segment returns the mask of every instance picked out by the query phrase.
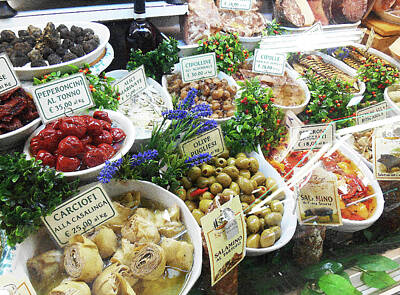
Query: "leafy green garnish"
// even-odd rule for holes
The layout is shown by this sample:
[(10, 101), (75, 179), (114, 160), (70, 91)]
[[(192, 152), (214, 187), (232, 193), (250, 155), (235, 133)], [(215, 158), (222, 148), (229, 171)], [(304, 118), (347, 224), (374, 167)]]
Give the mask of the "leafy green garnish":
[(327, 295), (354, 295), (363, 294), (355, 288), (349, 281), (341, 276), (334, 274), (323, 275), (319, 280), (318, 283), (319, 288)]

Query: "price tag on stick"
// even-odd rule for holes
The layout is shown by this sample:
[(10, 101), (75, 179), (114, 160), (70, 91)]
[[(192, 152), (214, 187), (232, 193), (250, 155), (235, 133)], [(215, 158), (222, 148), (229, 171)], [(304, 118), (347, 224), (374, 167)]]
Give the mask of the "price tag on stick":
[(36, 86), (32, 89), (33, 97), (43, 124), (63, 116), (87, 109), (95, 105), (85, 75), (82, 73), (78, 73), (65, 78), (59, 79), (42, 85)]
[(64, 247), (72, 236), (79, 234), (83, 234), (104, 223), (118, 215), (109, 198), (101, 185), (98, 184), (61, 204), (54, 210), (52, 214), (43, 218), (42, 219), (47, 228), (60, 247)]
[(20, 87), (20, 82), (14, 70), (11, 62), (6, 54), (2, 53), (1, 55), (0, 53), (0, 95), (8, 92), (18, 87)]
[(122, 104), (133, 98), (136, 94), (143, 90), (147, 87), (147, 78), (146, 78), (144, 66), (142, 65), (114, 84), (117, 87), (120, 94), (120, 103)]
[(214, 52), (213, 53), (209, 53), (198, 55), (182, 58), (180, 58), (181, 73), (183, 82), (186, 83), (209, 78), (213, 78), (217, 76), (216, 56)]
[(251, 10), (252, 4), (252, 0), (220, 0), (220, 4), (219, 8), (221, 9), (234, 10), (248, 11)]
[(271, 53), (270, 51), (262, 49), (256, 49), (254, 54), (254, 58), (252, 71), (256, 73), (269, 74), (271, 75), (282, 76), (284, 75), (286, 60), (286, 54), (281, 54)]

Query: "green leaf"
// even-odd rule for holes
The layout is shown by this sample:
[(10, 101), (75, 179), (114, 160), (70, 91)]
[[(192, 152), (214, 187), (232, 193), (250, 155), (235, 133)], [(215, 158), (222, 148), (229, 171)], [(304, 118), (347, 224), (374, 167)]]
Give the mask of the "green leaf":
[(367, 285), (374, 288), (382, 289), (390, 286), (396, 283), (397, 282), (386, 273), (387, 272), (381, 271), (376, 272), (374, 271), (365, 271), (367, 272), (363, 272), (361, 276), (361, 280)]
[(311, 289), (306, 285), (302, 290), (300, 294), (301, 295), (321, 295), (321, 294)]
[(330, 274), (322, 276), (319, 280), (318, 283), (319, 288), (328, 295), (354, 295), (363, 294), (355, 288), (350, 282), (341, 276), (336, 274)]
[(366, 256), (362, 256), (357, 258), (357, 265), (361, 268), (365, 270), (374, 271), (386, 271), (396, 269), (400, 267), (400, 265), (396, 262), (386, 257), (379, 255), (370, 255)]
[(342, 272), (343, 268), (342, 264), (331, 260), (327, 260), (315, 265), (308, 267), (301, 272), (304, 278), (313, 280), (318, 279), (322, 276), (326, 274), (327, 272), (334, 273)]
[(348, 273), (344, 271), (340, 272), (336, 274), (339, 275), (344, 278), (350, 282), (351, 282), (350, 279), (350, 277)]

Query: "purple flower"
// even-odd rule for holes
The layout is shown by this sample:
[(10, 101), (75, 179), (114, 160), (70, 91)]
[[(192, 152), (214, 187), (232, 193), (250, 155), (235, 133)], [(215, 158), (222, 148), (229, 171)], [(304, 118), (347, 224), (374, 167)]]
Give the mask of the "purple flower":
[(199, 124), (200, 126), (198, 130), (197, 129), (197, 134), (201, 134), (209, 130), (216, 128), (218, 125), (216, 121), (214, 120), (206, 120), (208, 121), (202, 122)]
[(212, 111), (210, 106), (207, 104), (200, 104), (195, 106), (190, 110), (190, 111), (194, 119), (205, 117), (212, 115)]
[(193, 105), (195, 101), (194, 100), (197, 95), (198, 92), (197, 89), (193, 88), (191, 88), (187, 94), (187, 95), (179, 104), (177, 109), (184, 110), (189, 110)]
[(116, 174), (120, 167), (123, 161), (123, 159), (121, 158), (113, 162), (111, 162), (107, 160), (104, 167), (100, 172), (98, 177), (96, 178), (102, 183), (109, 183), (115, 174)]
[(176, 109), (178, 110), (170, 110), (163, 112), (162, 111), (162, 116), (167, 119), (172, 120), (181, 120), (186, 118), (188, 114), (188, 112), (184, 110)]
[(197, 166), (205, 162), (207, 162), (212, 158), (211, 154), (207, 153), (201, 153), (203, 154), (196, 155), (185, 160), (185, 163), (190, 167)]
[(156, 150), (149, 150), (142, 153), (140, 152), (136, 155), (132, 155), (130, 163), (132, 168), (140, 165), (148, 161), (155, 159), (158, 155), (158, 151)]

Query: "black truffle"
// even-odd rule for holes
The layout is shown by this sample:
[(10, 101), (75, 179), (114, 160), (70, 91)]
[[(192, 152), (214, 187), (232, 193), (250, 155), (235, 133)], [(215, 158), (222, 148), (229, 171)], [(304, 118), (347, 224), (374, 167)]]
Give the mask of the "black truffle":
[(66, 49), (60, 46), (61, 47), (58, 47), (55, 51), (55, 52), (58, 56), (62, 57), (67, 53), (68, 49)]
[(29, 60), (27, 56), (16, 51), (15, 51), (9, 56), (12, 63), (14, 67), (22, 67), (28, 63), (29, 63)]
[(83, 46), (80, 44), (76, 44), (76, 45), (70, 48), (70, 51), (79, 57), (83, 56), (85, 55), (85, 51), (83, 50)]
[(39, 39), (40, 38), (42, 34), (42, 30), (41, 29), (36, 27), (32, 25), (29, 25), (28, 27), (28, 31), (30, 35), (34, 37), (35, 39)]
[(34, 49), (28, 53), (28, 56), (31, 62), (42, 60), (43, 60), (43, 57), (39, 50), (35, 49)]
[(55, 50), (61, 45), (61, 41), (59, 32), (56, 31), (53, 23), (49, 22), (46, 26), (44, 30), (43, 39), (43, 43), (47, 46)]
[(32, 49), (32, 46), (27, 42), (18, 42), (20, 43), (15, 43), (13, 47), (15, 51), (22, 53), (24, 55), (28, 54)]
[(26, 30), (19, 30), (18, 33), (19, 38), (20, 37), (29, 36), (29, 32)]
[(27, 42), (33, 47), (34, 47), (36, 43), (36, 39), (33, 37), (29, 35), (27, 36), (23, 36), (19, 38), (22, 42)]
[(42, 51), (41, 49), (41, 53), (45, 59), (47, 59), (49, 55), (53, 54), (54, 52), (51, 48), (47, 47), (44, 47)]
[(66, 49), (73, 48), (74, 46), (74, 42), (72, 40), (68, 39), (64, 39), (61, 46)]
[(0, 35), (3, 42), (9, 42), (9, 43), (15, 39), (16, 37), (15, 33), (13, 31), (9, 30), (3, 30)]
[(31, 63), (31, 67), (42, 67), (47, 66), (47, 64), (45, 60), (35, 60), (37, 61), (32, 61)]
[(84, 40), (84, 37), (82, 36), (78, 36), (77, 38), (76, 36), (75, 43), (78, 44), (83, 44)]
[(87, 53), (92, 52), (94, 50), (98, 47), (98, 45), (96, 41), (92, 39), (91, 40), (83, 42), (83, 48), (86, 54)]
[(90, 28), (85, 28), (87, 29), (83, 29), (82, 33), (84, 36), (89, 34), (94, 35), (94, 31)]
[(60, 37), (63, 39), (68, 39), (74, 41), (76, 36), (75, 32), (71, 31), (68, 30), (68, 29), (64, 29), (60, 31)]
[(64, 63), (65, 62), (76, 59), (77, 58), (79, 58), (76, 55), (70, 52), (67, 52), (63, 57), (62, 59)]
[(51, 54), (47, 57), (47, 61), (48, 61), (50, 65), (58, 64), (62, 62), (62, 61), (61, 57), (54, 53), (52, 54)]
[(66, 29), (68, 29), (66, 25), (62, 24), (60, 24), (57, 28), (56, 30), (59, 32), (61, 32), (61, 30)]
[(12, 47), (8, 44), (10, 43), (5, 42), (1, 42), (3, 43), (0, 43), (0, 53), (6, 52), (6, 49)]
[(71, 31), (73, 31), (76, 35), (77, 37), (82, 35), (83, 29), (80, 27), (74, 25), (71, 27)]

